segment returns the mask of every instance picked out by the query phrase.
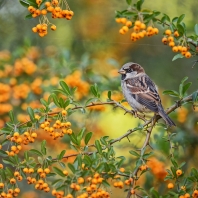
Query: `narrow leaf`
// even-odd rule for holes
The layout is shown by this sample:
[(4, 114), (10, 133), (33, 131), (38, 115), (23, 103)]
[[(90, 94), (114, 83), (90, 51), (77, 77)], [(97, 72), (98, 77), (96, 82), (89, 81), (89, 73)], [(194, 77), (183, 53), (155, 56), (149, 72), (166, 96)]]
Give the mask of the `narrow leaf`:
[(90, 132), (86, 134), (84, 141), (86, 145), (87, 145), (91, 138), (93, 133), (91, 132)]
[(102, 155), (102, 148), (98, 139), (97, 141), (96, 139), (95, 144), (96, 148), (100, 155), (101, 153)]
[(54, 167), (53, 166), (53, 170), (54, 172), (62, 177), (66, 177), (65, 176), (62, 171), (63, 170), (58, 169), (60, 168)]

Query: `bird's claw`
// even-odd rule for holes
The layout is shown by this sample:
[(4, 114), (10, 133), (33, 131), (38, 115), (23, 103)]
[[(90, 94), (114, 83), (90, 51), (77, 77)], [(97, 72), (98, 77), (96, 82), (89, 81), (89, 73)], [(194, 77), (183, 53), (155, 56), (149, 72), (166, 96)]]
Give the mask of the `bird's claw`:
[(137, 111), (133, 110), (131, 110), (131, 111), (135, 118), (137, 118)]

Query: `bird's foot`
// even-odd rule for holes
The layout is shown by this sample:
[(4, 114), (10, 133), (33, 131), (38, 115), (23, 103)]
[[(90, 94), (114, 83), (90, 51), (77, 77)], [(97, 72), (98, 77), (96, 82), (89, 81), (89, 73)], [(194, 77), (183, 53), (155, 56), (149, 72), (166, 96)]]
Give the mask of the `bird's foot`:
[(135, 118), (137, 118), (137, 111), (133, 110), (131, 110), (131, 111)]

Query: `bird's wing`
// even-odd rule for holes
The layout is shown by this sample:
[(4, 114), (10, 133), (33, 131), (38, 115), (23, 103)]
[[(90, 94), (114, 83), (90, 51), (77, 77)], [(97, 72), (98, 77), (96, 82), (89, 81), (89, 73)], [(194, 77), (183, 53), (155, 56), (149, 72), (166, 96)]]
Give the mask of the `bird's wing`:
[(132, 97), (139, 103), (143, 105), (147, 108), (154, 112), (158, 112), (158, 105), (161, 105), (161, 101), (155, 85), (147, 75), (143, 75), (135, 78), (129, 79), (126, 80), (127, 87), (131, 93)]

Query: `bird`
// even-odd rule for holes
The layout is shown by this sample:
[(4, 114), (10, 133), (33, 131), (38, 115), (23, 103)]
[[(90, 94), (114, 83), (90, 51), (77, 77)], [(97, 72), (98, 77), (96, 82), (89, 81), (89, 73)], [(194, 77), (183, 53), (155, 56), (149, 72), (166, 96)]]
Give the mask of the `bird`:
[(161, 103), (161, 100), (158, 91), (157, 87), (155, 84), (145, 72), (144, 68), (137, 63), (131, 62), (127, 62), (129, 63), (124, 64), (118, 72), (121, 76), (121, 85), (123, 94), (126, 100), (133, 109), (133, 110), (137, 115), (137, 112), (144, 113), (154, 112), (155, 114), (159, 114), (163, 119), (169, 127), (174, 126), (176, 126), (174, 122), (171, 119), (166, 113)]

